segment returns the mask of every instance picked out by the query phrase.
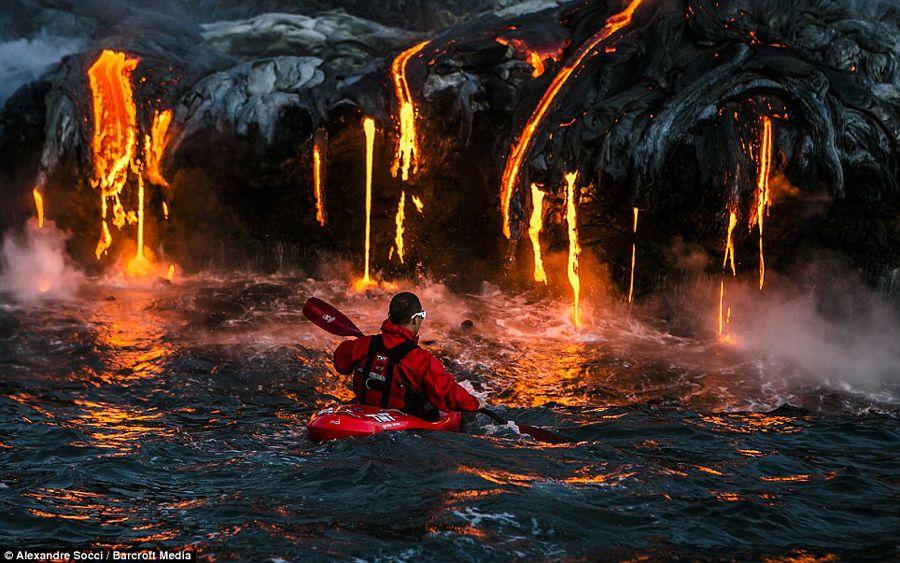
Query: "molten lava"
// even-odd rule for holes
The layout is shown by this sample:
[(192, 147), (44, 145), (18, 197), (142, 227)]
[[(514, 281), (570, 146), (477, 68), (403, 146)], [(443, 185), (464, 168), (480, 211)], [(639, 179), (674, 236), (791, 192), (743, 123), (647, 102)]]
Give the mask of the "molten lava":
[(169, 282), (173, 282), (174, 280), (175, 272), (175, 268), (174, 264), (170, 264), (165, 277)]
[(35, 206), (36, 214), (37, 218), (38, 228), (43, 228), (44, 218), (44, 211), (43, 198), (36, 186), (33, 190), (33, 195)]
[(313, 148), (313, 169), (314, 191), (316, 202), (316, 218), (320, 225), (324, 226), (327, 221), (322, 180), (322, 164), (321, 151), (319, 145), (318, 139), (315, 140)]
[(412, 198), (413, 203), (420, 214), (424, 212), (423, 211), (424, 204), (420, 197), (413, 195)]
[(579, 173), (573, 172), (565, 175), (566, 185), (566, 200), (567, 210), (566, 219), (568, 228), (569, 244), (568, 266), (567, 271), (570, 284), (573, 290), (573, 313), (572, 317), (573, 323), (576, 327), (580, 326), (580, 279), (578, 271), (579, 265), (579, 257), (581, 250), (578, 240), (577, 217), (575, 198), (575, 183)]
[(114, 224), (120, 228), (124, 225), (125, 215), (119, 197), (126, 183), (129, 169), (135, 154), (137, 134), (136, 115), (131, 76), (139, 61), (120, 52), (104, 50), (88, 71), (93, 103), (94, 126), (92, 142), (94, 169), (93, 185), (100, 189), (102, 217), (102, 234), (96, 250), (97, 259), (108, 249), (112, 239), (106, 222), (107, 212), (107, 198), (114, 199)]
[(763, 117), (761, 121), (762, 125), (758, 162), (756, 205), (755, 212), (751, 218), (751, 228), (755, 219), (759, 232), (759, 289), (763, 289), (765, 277), (765, 266), (763, 242), (764, 219), (770, 205), (769, 184), (769, 178), (771, 170), (772, 146), (772, 121), (767, 117)]
[(401, 263), (404, 263), (404, 244), (403, 237), (404, 229), (403, 225), (405, 216), (404, 210), (405, 202), (405, 190), (401, 195), (395, 220), (396, 226), (395, 243), (396, 253)]
[(534, 135), (558, 94), (570, 77), (582, 64), (595, 48), (613, 34), (631, 23), (634, 12), (643, 0), (630, 0), (628, 6), (622, 11), (610, 17), (605, 23), (604, 27), (579, 46), (575, 53), (560, 69), (543, 95), (535, 110), (528, 119), (518, 139), (513, 146), (507, 161), (502, 177), (501, 194), (501, 211), (503, 223), (503, 233), (506, 238), (511, 238), (510, 219), (509, 215), (511, 198), (517, 183), (522, 163), (532, 144)]
[(137, 247), (135, 255), (127, 264), (127, 271), (130, 276), (146, 276), (150, 270), (151, 264), (144, 253), (144, 188), (143, 178), (139, 176), (138, 181), (139, 198), (138, 205), (138, 212), (137, 216), (138, 222)]
[(636, 207), (633, 208), (633, 236), (631, 260), (631, 267), (628, 299), (628, 303), (633, 303), (634, 275), (636, 259), (636, 233), (638, 222), (639, 209)]
[(502, 45), (511, 47), (517, 56), (527, 61), (532, 67), (532, 71), (531, 75), (534, 79), (540, 76), (545, 72), (545, 66), (544, 61), (548, 59), (556, 61), (561, 56), (562, 46), (556, 49), (552, 52), (543, 52), (533, 49), (524, 40), (517, 38), (496, 37), (496, 42)]
[(168, 141), (167, 133), (172, 119), (172, 110), (166, 110), (161, 112), (157, 111), (154, 114), (150, 135), (145, 135), (144, 144), (144, 154), (145, 164), (144, 173), (146, 178), (151, 182), (157, 185), (165, 187), (169, 187), (168, 183), (163, 176), (160, 169), (160, 162)]
[(391, 174), (396, 178), (399, 172), (403, 180), (408, 180), (410, 173), (415, 174), (418, 166), (419, 148), (415, 126), (417, 110), (410, 91), (406, 76), (406, 67), (409, 60), (423, 49), (430, 41), (425, 40), (399, 54), (394, 60), (391, 66), (391, 75), (397, 99), (398, 107), (399, 134), (394, 158), (391, 169)]
[(736, 275), (734, 251), (733, 231), (737, 223), (736, 213), (731, 210), (729, 217), (729, 221), (723, 263), (723, 269), (727, 266), (730, 260), (730, 267), (733, 275)]
[(534, 281), (547, 284), (547, 279), (543, 264), (540, 243), (540, 236), (543, 226), (543, 206), (544, 192), (540, 190), (536, 184), (532, 184), (531, 188), (533, 208), (530, 220), (529, 231), (529, 236), (532, 242), (534, 257)]
[(366, 210), (365, 243), (365, 258), (364, 277), (354, 282), (354, 289), (360, 291), (374, 284), (371, 279), (369, 271), (370, 261), (371, 215), (372, 191), (372, 180), (374, 149), (375, 125), (373, 118), (366, 117), (363, 121), (363, 125), (366, 143), (366, 174), (365, 187), (366, 193), (365, 206)]

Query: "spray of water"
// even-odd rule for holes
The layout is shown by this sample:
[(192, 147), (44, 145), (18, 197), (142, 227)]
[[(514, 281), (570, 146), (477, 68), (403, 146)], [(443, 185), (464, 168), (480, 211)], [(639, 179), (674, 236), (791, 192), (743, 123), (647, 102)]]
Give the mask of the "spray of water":
[(3, 290), (19, 301), (30, 301), (42, 299), (62, 299), (74, 297), (83, 275), (72, 266), (65, 252), (65, 244), (68, 238), (68, 234), (58, 229), (52, 221), (46, 219), (42, 228), (38, 228), (36, 220), (31, 218), (22, 233), (9, 232), (4, 236), (0, 258), (0, 284)]

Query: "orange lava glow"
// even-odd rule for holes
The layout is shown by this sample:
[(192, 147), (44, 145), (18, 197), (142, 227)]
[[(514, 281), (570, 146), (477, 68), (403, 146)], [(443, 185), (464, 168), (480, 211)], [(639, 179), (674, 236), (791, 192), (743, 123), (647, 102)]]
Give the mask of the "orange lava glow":
[(44, 218), (44, 204), (42, 195), (36, 186), (33, 190), (33, 196), (34, 200), (37, 219), (37, 223), (39, 228), (43, 228)]
[(543, 206), (544, 192), (540, 190), (536, 184), (532, 184), (531, 187), (533, 210), (530, 218), (529, 235), (532, 243), (534, 258), (534, 272), (533, 277), (536, 282), (547, 284), (547, 279), (543, 264), (540, 243), (540, 236), (543, 226)]
[(169, 282), (173, 282), (174, 280), (175, 272), (175, 268), (174, 264), (170, 264), (165, 277)]
[(162, 175), (160, 168), (160, 162), (168, 141), (167, 135), (172, 119), (172, 110), (155, 111), (151, 127), (151, 134), (145, 135), (144, 144), (145, 166), (144, 171), (145, 177), (151, 182), (157, 185), (165, 187), (169, 187), (168, 183)]
[(375, 284), (370, 277), (370, 255), (371, 221), (372, 185), (372, 180), (374, 149), (375, 125), (373, 118), (366, 117), (363, 121), (363, 125), (366, 142), (366, 175), (365, 188), (366, 192), (365, 255), (364, 276), (358, 280), (353, 285), (353, 290), (360, 291)]
[(537, 106), (527, 121), (522, 132), (514, 144), (507, 160), (503, 174), (500, 194), (504, 236), (509, 239), (511, 235), (510, 219), (509, 214), (511, 198), (517, 184), (522, 163), (532, 144), (534, 135), (557, 96), (570, 77), (597, 46), (608, 38), (614, 33), (630, 24), (635, 10), (643, 0), (630, 0), (628, 6), (622, 11), (610, 17), (605, 23), (604, 27), (579, 46), (575, 53), (560, 69), (543, 95)]
[(94, 170), (93, 185), (100, 189), (102, 216), (102, 233), (96, 249), (97, 259), (108, 249), (112, 239), (106, 222), (108, 197), (114, 200), (114, 224), (120, 228), (124, 223), (124, 214), (119, 197), (127, 181), (128, 171), (135, 154), (137, 134), (136, 115), (131, 76), (139, 61), (120, 52), (104, 50), (88, 71), (93, 103), (94, 126), (92, 144)]
[(733, 234), (734, 229), (737, 223), (736, 212), (730, 211), (729, 219), (723, 264), (723, 269), (730, 263), (730, 267), (733, 275), (736, 275)]
[(556, 49), (552, 52), (541, 52), (532, 48), (524, 41), (518, 38), (509, 39), (504, 37), (496, 37), (496, 42), (505, 46), (510, 46), (517, 55), (527, 61), (532, 67), (532, 71), (531, 75), (534, 79), (540, 76), (545, 72), (545, 66), (544, 61), (548, 59), (555, 60), (559, 60), (562, 50), (562, 46)]
[(577, 217), (575, 198), (575, 184), (579, 173), (573, 172), (565, 175), (567, 187), (567, 195), (566, 199), (567, 211), (566, 217), (569, 239), (569, 249), (567, 273), (570, 284), (573, 290), (573, 305), (572, 318), (573, 324), (577, 327), (581, 325), (580, 312), (580, 279), (578, 271), (579, 265), (579, 257), (581, 250), (578, 240)]
[(763, 289), (765, 278), (765, 266), (763, 242), (764, 219), (771, 204), (769, 190), (769, 179), (771, 171), (772, 145), (772, 121), (767, 117), (763, 117), (761, 121), (762, 125), (758, 163), (757, 186), (757, 192), (756, 196), (757, 204), (754, 215), (751, 219), (751, 227), (754, 219), (759, 231), (759, 289)]
[(724, 305), (724, 279), (720, 281), (720, 292), (718, 308), (718, 315), (717, 334), (721, 336), (724, 331), (724, 315), (723, 311)]
[[(630, 277), (629, 286), (628, 303), (633, 303), (634, 285), (634, 275), (636, 259), (636, 241), (633, 239), (632, 248)], [(636, 207), (633, 208), (633, 235), (636, 236), (637, 227), (638, 223), (639, 209)]]
[(166, 202), (162, 202), (162, 209), (165, 220), (168, 220), (169, 216), (169, 210), (168, 206)]
[(138, 205), (138, 223), (137, 246), (135, 256), (128, 262), (126, 270), (130, 276), (146, 276), (149, 272), (152, 264), (144, 254), (144, 188), (143, 178), (139, 176), (138, 181), (139, 198)]
[(423, 213), (424, 204), (420, 197), (413, 195), (412, 198), (413, 203), (420, 214)]
[(404, 242), (403, 237), (404, 229), (403, 225), (405, 216), (404, 208), (405, 204), (405, 191), (401, 193), (401, 197), (399, 201), (397, 213), (395, 219), (396, 226), (395, 245), (396, 253), (401, 263), (404, 263)]
[(391, 75), (398, 104), (398, 117), (400, 130), (391, 171), (392, 175), (397, 178), (398, 172), (404, 181), (408, 180), (410, 173), (416, 174), (418, 166), (419, 148), (415, 126), (415, 122), (417, 110), (410, 91), (406, 76), (406, 67), (409, 60), (423, 49), (430, 41), (425, 40), (399, 54), (391, 64)]
[(327, 221), (322, 180), (322, 161), (320, 148), (318, 142), (314, 142), (313, 151), (313, 169), (314, 191), (316, 202), (316, 218), (320, 226), (324, 226)]

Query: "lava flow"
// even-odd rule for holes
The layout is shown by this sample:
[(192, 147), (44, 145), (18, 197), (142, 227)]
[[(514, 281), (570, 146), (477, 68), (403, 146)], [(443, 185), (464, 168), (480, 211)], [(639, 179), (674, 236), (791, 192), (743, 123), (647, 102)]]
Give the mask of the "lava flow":
[(496, 42), (502, 45), (511, 47), (515, 53), (528, 62), (532, 67), (532, 71), (531, 75), (534, 79), (540, 76), (545, 72), (545, 66), (544, 61), (548, 59), (554, 60), (558, 60), (560, 56), (562, 48), (557, 49), (554, 52), (546, 53), (533, 49), (524, 41), (518, 38), (514, 38), (508, 39), (502, 36), (495, 38)]
[(723, 263), (723, 270), (730, 262), (730, 266), (733, 276), (736, 275), (733, 234), (734, 229), (737, 223), (736, 213), (734, 211), (730, 211), (729, 218)]
[(314, 192), (316, 203), (316, 218), (321, 227), (327, 223), (327, 217), (325, 209), (325, 204), (322, 180), (322, 163), (320, 144), (318, 138), (314, 140), (313, 149), (313, 170)]
[(529, 236), (532, 242), (534, 257), (534, 280), (537, 282), (547, 284), (547, 279), (543, 264), (540, 243), (540, 236), (543, 226), (543, 201), (545, 194), (536, 184), (532, 184), (531, 188), (533, 208), (530, 220), (529, 231)]
[(569, 246), (568, 265), (567, 269), (569, 282), (573, 290), (573, 312), (572, 317), (573, 323), (576, 327), (580, 326), (580, 279), (578, 271), (579, 267), (579, 257), (581, 250), (578, 240), (577, 219), (575, 196), (575, 184), (579, 173), (573, 172), (565, 175), (567, 195), (566, 200), (567, 209), (566, 218), (568, 230)]
[(415, 122), (417, 110), (410, 91), (406, 76), (406, 67), (409, 60), (423, 49), (430, 41), (426, 40), (419, 43), (399, 54), (394, 60), (391, 66), (391, 73), (398, 105), (399, 134), (394, 158), (391, 169), (392, 176), (397, 177), (399, 172), (404, 181), (408, 180), (410, 173), (416, 174), (418, 165), (419, 149), (415, 126)]
[(763, 242), (764, 219), (771, 204), (769, 196), (769, 178), (771, 170), (772, 144), (772, 121), (767, 117), (763, 117), (761, 121), (762, 127), (758, 159), (756, 206), (755, 212), (751, 218), (751, 229), (755, 221), (759, 231), (759, 289), (763, 289), (765, 277), (765, 266)]
[(129, 169), (135, 154), (137, 134), (136, 115), (131, 76), (139, 61), (120, 52), (104, 50), (88, 71), (93, 103), (94, 125), (92, 144), (94, 168), (93, 186), (100, 189), (101, 205), (101, 236), (95, 252), (97, 259), (108, 250), (112, 240), (107, 223), (107, 199), (113, 198), (114, 225), (120, 228), (124, 225), (126, 217), (120, 199), (120, 195), (126, 183)]
[(44, 218), (44, 211), (43, 198), (36, 186), (33, 190), (33, 196), (34, 200), (37, 219), (38, 228), (43, 228)]
[(151, 134), (145, 135), (144, 144), (144, 155), (145, 163), (144, 174), (148, 180), (157, 185), (165, 187), (169, 187), (168, 183), (163, 176), (160, 169), (160, 162), (168, 141), (167, 135), (172, 119), (172, 110), (155, 111), (151, 127)]
[(636, 234), (638, 222), (639, 209), (636, 207), (633, 208), (633, 235), (631, 259), (631, 266), (629, 286), (628, 303), (633, 303), (634, 279), (634, 275), (636, 259)]
[(364, 276), (355, 282), (353, 286), (355, 290), (360, 291), (374, 284), (370, 277), (370, 249), (371, 227), (372, 180), (375, 130), (375, 124), (372, 118), (366, 117), (363, 122), (366, 144), (366, 174), (365, 187), (366, 193), (365, 206), (366, 210), (365, 237), (365, 257)]
[(635, 10), (643, 0), (631, 0), (625, 9), (609, 18), (602, 29), (581, 44), (575, 53), (559, 70), (526, 123), (521, 134), (513, 146), (509, 156), (502, 176), (501, 199), (502, 228), (504, 236), (509, 240), (511, 233), (509, 211), (512, 196), (524, 158), (531, 147), (534, 135), (558, 94), (573, 73), (601, 42), (607, 39), (614, 33), (630, 24)]
[(404, 244), (403, 237), (404, 229), (403, 225), (405, 216), (404, 208), (405, 204), (405, 191), (402, 191), (395, 220), (396, 226), (395, 243), (395, 247), (391, 249), (391, 256), (393, 252), (396, 248), (396, 253), (401, 263), (404, 263)]

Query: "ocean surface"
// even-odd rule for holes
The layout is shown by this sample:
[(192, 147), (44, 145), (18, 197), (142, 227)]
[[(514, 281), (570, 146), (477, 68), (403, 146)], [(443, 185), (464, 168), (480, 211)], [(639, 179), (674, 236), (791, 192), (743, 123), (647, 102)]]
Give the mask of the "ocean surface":
[[(340, 339), (320, 331), (301, 316), (302, 304), (310, 294), (334, 303), (367, 332), (378, 330), (391, 290), (349, 295), (346, 282), (320, 282), (297, 276), (245, 275), (208, 275), (137, 287), (114, 281), (86, 279), (69, 299), (22, 300), (0, 290), (0, 547), (53, 547), (190, 548), (208, 560), (356, 560), (379, 561), (466, 560), (671, 560), (887, 561), (900, 559), (900, 342), (889, 328), (874, 327), (872, 334), (822, 322), (793, 301), (764, 309), (743, 308), (743, 317), (757, 319), (729, 338), (678, 328), (671, 322), (619, 304), (594, 305), (578, 331), (568, 321), (564, 297), (504, 292), (488, 284), (474, 294), (456, 294), (433, 282), (415, 287), (429, 313), (421, 340), (459, 380), (484, 393), (503, 417), (556, 430), (574, 438), (571, 444), (545, 445), (479, 416), (468, 433), (386, 433), (367, 438), (316, 444), (307, 439), (305, 424), (314, 409), (350, 399), (346, 380), (330, 368), (330, 354)], [(794, 322), (810, 330), (773, 331)], [(789, 321), (772, 315), (787, 308)], [(711, 303), (699, 315), (715, 314)]]

